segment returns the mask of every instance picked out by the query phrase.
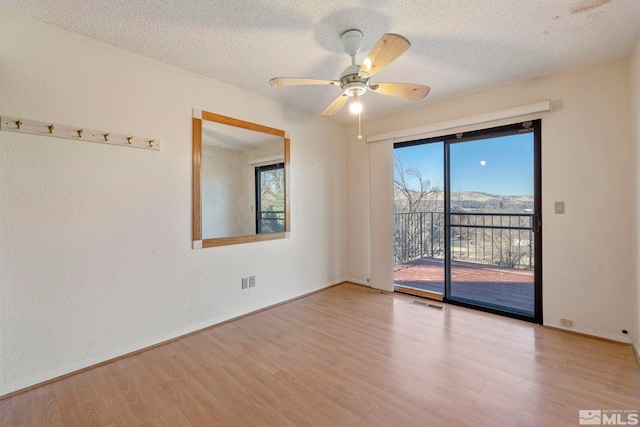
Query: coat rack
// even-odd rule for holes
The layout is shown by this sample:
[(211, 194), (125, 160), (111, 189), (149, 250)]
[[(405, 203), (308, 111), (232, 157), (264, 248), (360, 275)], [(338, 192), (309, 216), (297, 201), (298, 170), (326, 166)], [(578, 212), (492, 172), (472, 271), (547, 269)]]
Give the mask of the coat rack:
[(2, 116), (0, 119), (0, 130), (23, 133), (45, 136), (50, 136), (69, 139), (93, 142), (146, 149), (160, 151), (160, 141), (156, 139), (109, 132), (82, 128), (24, 119)]

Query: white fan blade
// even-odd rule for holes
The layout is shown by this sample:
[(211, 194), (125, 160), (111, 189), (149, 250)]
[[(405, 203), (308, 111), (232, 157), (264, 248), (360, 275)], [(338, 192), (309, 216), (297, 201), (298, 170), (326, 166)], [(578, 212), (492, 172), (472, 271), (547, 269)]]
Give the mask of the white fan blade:
[(376, 84), (371, 84), (370, 89), (374, 92), (394, 97), (410, 100), (421, 100), (430, 92), (430, 86), (414, 84), (407, 83), (380, 83)]
[(347, 102), (349, 98), (347, 95), (342, 94), (328, 106), (322, 114), (322, 116), (330, 116), (334, 115), (340, 111), (344, 106)]
[(408, 49), (411, 45), (409, 41), (403, 36), (395, 34), (385, 34), (374, 46), (368, 54), (361, 67), (359, 73), (359, 78), (366, 78), (372, 76), (387, 66)]

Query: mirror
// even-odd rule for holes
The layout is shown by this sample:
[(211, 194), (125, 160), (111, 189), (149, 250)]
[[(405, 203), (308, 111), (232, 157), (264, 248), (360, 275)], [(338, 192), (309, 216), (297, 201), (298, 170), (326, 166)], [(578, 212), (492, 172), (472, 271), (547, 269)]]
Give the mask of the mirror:
[(284, 131), (204, 111), (194, 110), (193, 121), (193, 234), (194, 248), (207, 247), (285, 238), (290, 229), (288, 182), (289, 160), (289, 140)]

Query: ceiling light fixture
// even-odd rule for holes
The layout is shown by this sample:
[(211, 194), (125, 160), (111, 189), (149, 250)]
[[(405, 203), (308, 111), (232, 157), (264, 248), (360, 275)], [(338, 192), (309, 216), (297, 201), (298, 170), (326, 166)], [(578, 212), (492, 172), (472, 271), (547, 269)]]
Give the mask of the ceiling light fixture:
[(360, 114), (362, 111), (362, 107), (363, 109), (359, 96), (356, 95), (349, 99), (351, 100), (350, 107), (350, 112), (353, 114)]
[(361, 128), (361, 114), (363, 107), (360, 98), (357, 93), (349, 97), (350, 107), (349, 107), (351, 115), (358, 115), (358, 139), (362, 139)]

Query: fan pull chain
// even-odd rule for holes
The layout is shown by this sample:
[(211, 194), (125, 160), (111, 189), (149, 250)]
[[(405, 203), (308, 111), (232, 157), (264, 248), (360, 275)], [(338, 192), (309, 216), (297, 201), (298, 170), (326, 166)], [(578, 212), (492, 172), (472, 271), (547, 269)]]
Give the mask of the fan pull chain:
[(363, 139), (363, 137), (361, 133), (361, 113), (359, 113), (358, 116), (358, 128), (359, 132), (357, 137), (359, 140)]

